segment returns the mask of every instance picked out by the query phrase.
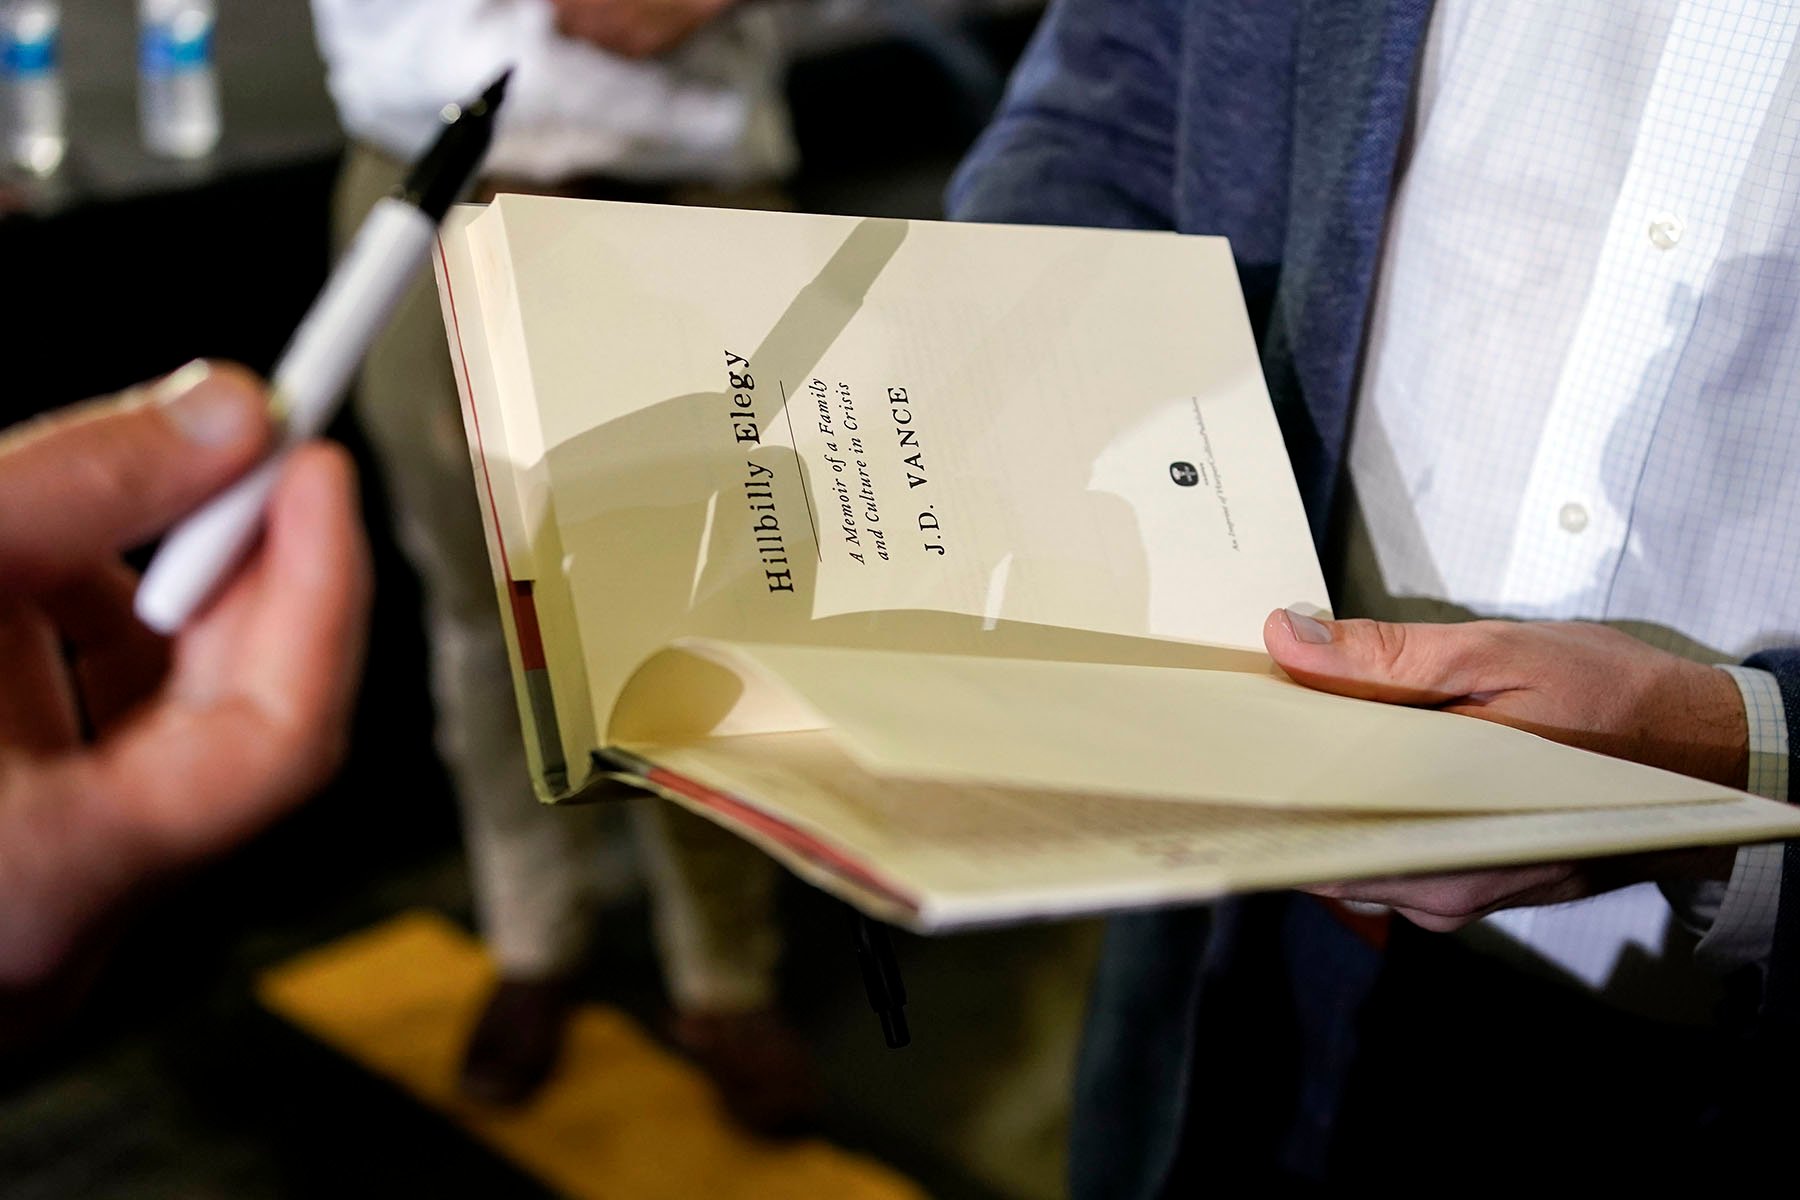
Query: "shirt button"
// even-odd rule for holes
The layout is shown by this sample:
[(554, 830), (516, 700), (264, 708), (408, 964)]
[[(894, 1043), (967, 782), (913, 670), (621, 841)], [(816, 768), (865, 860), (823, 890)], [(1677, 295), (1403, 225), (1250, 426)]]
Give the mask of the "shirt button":
[(1573, 533), (1579, 533), (1586, 528), (1589, 518), (1587, 510), (1579, 503), (1570, 502), (1562, 506), (1558, 515), (1559, 523), (1564, 530)]
[(1673, 214), (1663, 213), (1654, 217), (1649, 226), (1649, 238), (1658, 249), (1669, 250), (1678, 245), (1684, 233), (1684, 223)]

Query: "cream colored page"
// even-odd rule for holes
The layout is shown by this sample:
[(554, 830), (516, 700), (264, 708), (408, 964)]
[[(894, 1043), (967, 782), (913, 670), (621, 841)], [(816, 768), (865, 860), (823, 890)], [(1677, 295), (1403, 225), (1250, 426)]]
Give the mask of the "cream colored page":
[[(1800, 834), (1800, 810), (1752, 797), (1650, 808), (1481, 816), (1397, 817), (1188, 804), (1149, 799), (967, 787), (881, 779), (860, 769), (823, 734), (802, 733), (729, 739), (683, 747), (644, 747), (641, 753), (662, 766), (743, 800), (869, 863), (914, 899), (911, 923), (927, 929), (1051, 917), (1210, 898), (1222, 894), (1356, 878), (1698, 845), (1768, 840)], [(817, 882), (861, 903), (861, 890), (835, 884), (830, 873), (765, 839), (765, 846)], [(682, 800), (715, 820), (719, 812)]]
[[(527, 523), (514, 467), (518, 457), (511, 449), (495, 356), (490, 349), (489, 325), (475, 266), (479, 256), (492, 258), (492, 251), (478, 244), (470, 232), (487, 211), (485, 205), (455, 205), (440, 226), (435, 267), (451, 362), (461, 398), (464, 428), (471, 455), (476, 493), (489, 520), (490, 554), (497, 570), (505, 568), (516, 578), (534, 578)], [(517, 413), (510, 418), (517, 425), (524, 417)]]
[[(572, 774), (571, 786), (579, 787), (595, 740), (596, 721), (590, 695), (586, 648), (577, 607), (570, 592), (541, 415), (539, 411), (518, 288), (512, 269), (508, 227), (493, 205), (465, 226), (469, 271), (484, 318), (480, 342), (491, 367), (491, 397), (476, 407), (477, 414), (495, 419), (482, 427), (482, 457), (491, 476), (508, 476), (511, 481), (506, 546), (510, 578), (532, 583), (532, 605), (545, 653), (546, 673), (540, 682), (546, 696), (545, 707), (554, 713), (554, 738)], [(478, 339), (463, 337), (465, 347)]]
[(661, 645), (692, 635), (759, 641), (928, 648), (961, 653), (1153, 661), (1157, 642), (1205, 646), (1173, 661), (1265, 669), (1258, 629), (1270, 607), (1325, 604), (1325, 592), (1265, 391), (1225, 242), (1166, 234), (952, 225), (503, 197), (497, 204), (518, 304), (518, 352), (529, 378), (596, 714), (605, 714), (632, 669)]
[(902, 778), (1114, 793), (1194, 802), (1365, 812), (1484, 812), (1639, 806), (1732, 798), (1736, 792), (1675, 774), (1578, 750), (1517, 730), (1464, 716), (1330, 696), (1270, 675), (1223, 671), (1181, 671), (1110, 664), (1056, 663), (772, 645), (685, 643), (653, 660), (646, 682), (671, 671), (666, 663), (698, 658), (742, 683), (740, 690), (712, 689), (713, 708), (689, 710), (704, 721), (683, 727), (666, 706), (664, 727), (621, 727), (622, 740), (672, 742), (751, 730), (747, 716), (764, 707), (810, 715), (796, 727), (829, 728), (845, 750), (870, 770)]
[[(475, 276), (475, 251), (469, 231), (485, 209), (467, 204), (453, 209), (441, 225), (434, 267), (473, 474), (473, 486), (483, 518), (483, 527), (496, 587), (497, 602), (532, 781), (542, 799), (551, 800), (582, 780), (569, 780), (568, 763), (574, 760), (585, 773), (589, 731), (579, 727), (580, 743), (571, 753), (556, 714), (547, 670), (528, 670), (521, 654), (518, 626), (510, 599), (512, 580), (535, 577), (530, 541), (507, 435), (507, 415), (500, 401), (499, 378), (488, 341), (487, 314)], [(580, 662), (579, 650), (565, 646), (550, 659)]]

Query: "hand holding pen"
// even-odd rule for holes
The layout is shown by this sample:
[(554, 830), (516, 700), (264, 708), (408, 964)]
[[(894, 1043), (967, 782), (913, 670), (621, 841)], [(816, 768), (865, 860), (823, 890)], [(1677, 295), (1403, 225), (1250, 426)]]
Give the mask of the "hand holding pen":
[(0, 833), (0, 1058), (69, 1011), (119, 920), (158, 879), (232, 846), (281, 815), (330, 775), (346, 746), (366, 627), (371, 577), (349, 457), (340, 447), (316, 441), (290, 453), (270, 500), (265, 537), (207, 607), (171, 642), (130, 618), (135, 577), (119, 553), (158, 533), (263, 456), (275, 438), (263, 384), (243, 369), (194, 362), (152, 386), (45, 417), (0, 434)]
[(174, 634), (205, 605), (244, 556), (261, 527), (263, 515), (288, 457), (296, 447), (321, 433), (335, 413), (356, 368), (388, 320), (417, 271), (425, 264), (439, 222), (476, 173), (491, 141), (496, 114), (511, 73), (507, 71), (467, 108), (447, 107), (444, 129), (396, 194), (377, 203), (296, 332), (272, 375), (273, 404), (286, 429), (268, 458), (174, 529), (153, 559), (136, 594), (135, 614), (158, 633)]

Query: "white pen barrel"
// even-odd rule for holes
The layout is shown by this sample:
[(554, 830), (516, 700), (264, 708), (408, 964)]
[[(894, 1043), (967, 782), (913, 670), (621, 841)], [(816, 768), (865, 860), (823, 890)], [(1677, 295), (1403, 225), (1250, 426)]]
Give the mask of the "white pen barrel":
[(386, 198), (374, 205), (351, 246), (294, 335), (271, 379), (278, 398), (287, 406), (288, 432), (295, 441), (322, 433), (363, 356), (426, 261), (435, 232), (433, 220), (417, 208), (398, 199)]
[(289, 453), (284, 449), (251, 471), (179, 525), (163, 543), (145, 574), (133, 600), (136, 615), (151, 630), (172, 636), (201, 607), (249, 547), (259, 531), (264, 510)]
[(257, 537), (269, 497), (291, 447), (323, 432), (361, 359), (426, 260), (435, 231), (434, 222), (418, 208), (392, 197), (377, 203), (288, 346), (271, 380), (276, 395), (287, 410), (283, 445), (262, 464), (183, 521), (162, 544), (136, 592), (134, 607), (139, 619), (156, 632), (173, 635), (206, 603)]

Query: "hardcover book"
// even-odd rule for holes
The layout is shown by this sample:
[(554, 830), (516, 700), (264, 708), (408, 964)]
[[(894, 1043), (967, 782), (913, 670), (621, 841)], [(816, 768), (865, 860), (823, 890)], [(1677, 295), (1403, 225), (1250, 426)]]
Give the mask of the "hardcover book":
[(455, 212), (440, 235), (437, 274), (535, 784), (544, 801), (576, 800), (605, 779), (625, 779), (733, 829), (815, 884), (880, 918), (924, 931), (1109, 911), (1313, 882), (1800, 835), (1800, 810), (1467, 717), (1328, 696), (1287, 681), (1263, 651), (1260, 628), (1272, 608), (1328, 613), (1329, 599), (1261, 372), (1228, 244), (1221, 239), (1150, 232), (972, 225), (506, 196)]

